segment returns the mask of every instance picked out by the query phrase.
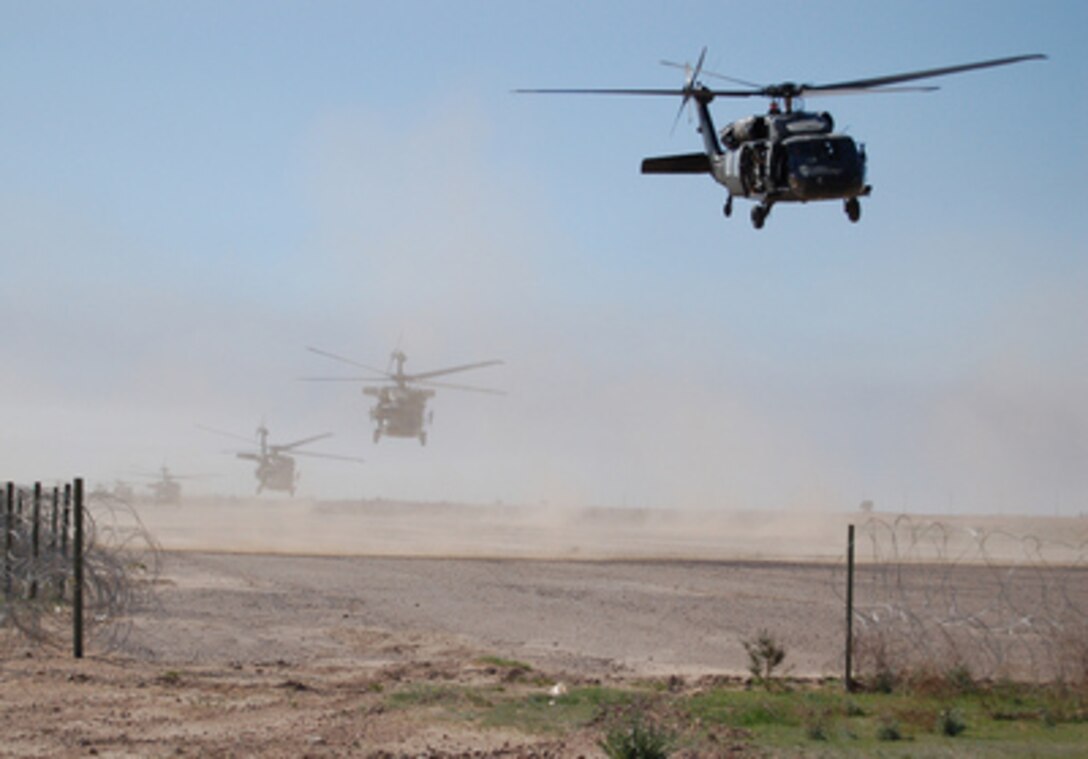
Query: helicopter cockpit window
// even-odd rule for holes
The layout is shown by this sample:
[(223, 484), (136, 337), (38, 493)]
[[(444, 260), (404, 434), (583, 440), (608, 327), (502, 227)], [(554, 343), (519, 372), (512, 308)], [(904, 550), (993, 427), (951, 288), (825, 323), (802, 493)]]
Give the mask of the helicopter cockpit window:
[(850, 168), (856, 165), (858, 158), (856, 145), (850, 137), (839, 137), (791, 140), (786, 143), (791, 168), (805, 174), (807, 170), (815, 167), (836, 168)]

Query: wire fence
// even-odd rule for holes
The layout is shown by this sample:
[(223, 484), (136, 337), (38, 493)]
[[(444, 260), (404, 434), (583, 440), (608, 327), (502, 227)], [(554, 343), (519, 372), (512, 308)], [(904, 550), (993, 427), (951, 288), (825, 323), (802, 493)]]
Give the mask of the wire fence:
[[(33, 487), (15, 486), (0, 508), (0, 553), (3, 559), (0, 600), (0, 646), (26, 644), (60, 648), (69, 646), (73, 640), (75, 584), (74, 503), (70, 486), (43, 489), (38, 485)], [(159, 571), (160, 550), (129, 503), (101, 492), (88, 495), (83, 505), (82, 598), (81, 635), (97, 650), (109, 650), (122, 646), (130, 631), (128, 612), (147, 600)]]
[[(1001, 529), (968, 528), (903, 516), (893, 519), (871, 518), (856, 527), (857, 562), (854, 581), (854, 662), (859, 678), (888, 684), (900, 678), (930, 674), (966, 678), (1088, 683), (1088, 535), (1066, 540), (1045, 539), (1034, 535), (1016, 535)], [(843, 572), (836, 569), (835, 588), (842, 598)]]

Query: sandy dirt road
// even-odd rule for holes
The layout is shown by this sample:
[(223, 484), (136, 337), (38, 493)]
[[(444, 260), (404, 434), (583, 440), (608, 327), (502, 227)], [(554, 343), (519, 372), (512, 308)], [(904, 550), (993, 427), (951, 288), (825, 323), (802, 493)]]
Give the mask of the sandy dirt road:
[[(498, 508), (396, 507), (241, 503), (146, 509), (140, 518), (164, 549), (153, 596), (125, 620), (122, 646), (73, 662), (64, 650), (34, 648), (0, 635), (0, 756), (598, 756), (600, 729), (587, 727), (562, 735), (528, 735), (509, 729), (451, 723), (423, 704), (407, 711), (390, 707), (390, 693), (462, 686), (541, 694), (552, 684), (631, 683), (652, 678), (697, 688), (708, 679), (745, 671), (743, 642), (765, 627), (787, 647), (787, 669), (799, 676), (840, 673), (843, 625), (841, 557), (846, 515), (703, 515), (591, 512), (555, 515)], [(993, 568), (977, 564), (940, 572), (943, 583), (956, 588), (960, 598), (985, 603), (995, 595)], [(1068, 535), (1084, 524), (1031, 522), (1035, 534)], [(961, 525), (942, 546), (955, 552), (969, 544), (970, 525)], [(933, 573), (923, 566), (904, 574), (924, 595)], [(495, 657), (527, 663), (533, 675), (516, 679)], [(1079, 574), (1065, 585), (1079, 590), (1078, 604), (1088, 609), (1087, 587)], [(1015, 555), (1022, 542), (992, 547)]]
[(554, 670), (569, 670), (585, 676), (743, 673), (746, 659), (741, 642), (763, 628), (780, 631), (796, 672), (808, 675), (836, 671), (843, 612), (828, 565), (643, 561), (573, 562), (501, 560), (267, 556), (231, 554), (167, 553), (157, 605), (138, 614), (126, 647), (138, 657), (159, 661), (200, 663), (280, 659), (296, 662), (346, 662), (374, 656), (365, 643), (377, 631), (431, 638)]
[[(598, 756), (599, 728), (532, 737), (507, 729), (468, 729), (428, 715), (426, 708), (403, 711), (388, 708), (387, 694), (396, 690), (471, 685), (544, 693), (551, 684), (604, 684), (684, 674), (692, 684), (709, 673), (743, 669), (741, 639), (752, 634), (757, 620), (773, 628), (788, 622), (797, 635), (789, 644), (798, 669), (821, 669), (833, 662), (838, 614), (827, 566), (653, 561), (570, 562), (518, 560), (319, 557), (170, 552), (164, 553), (154, 601), (135, 611), (122, 648), (75, 662), (63, 652), (9, 646), (0, 667), (0, 755), (207, 756)], [(513, 679), (510, 669), (494, 665), (495, 657), (528, 663), (533, 676)]]

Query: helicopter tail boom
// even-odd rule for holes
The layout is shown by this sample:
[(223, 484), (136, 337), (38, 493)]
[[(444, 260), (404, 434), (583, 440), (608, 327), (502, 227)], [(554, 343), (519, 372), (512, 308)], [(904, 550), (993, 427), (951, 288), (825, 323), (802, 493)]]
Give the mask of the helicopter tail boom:
[(711, 163), (706, 153), (695, 153), (645, 158), (641, 166), (641, 174), (700, 174), (712, 172)]

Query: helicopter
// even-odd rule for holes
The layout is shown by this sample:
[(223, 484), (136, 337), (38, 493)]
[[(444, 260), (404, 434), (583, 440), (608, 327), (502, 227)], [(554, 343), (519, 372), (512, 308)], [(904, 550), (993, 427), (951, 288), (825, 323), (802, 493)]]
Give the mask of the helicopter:
[[(133, 503), (136, 499), (135, 489), (132, 484), (124, 480), (119, 479), (115, 479), (112, 486), (100, 482), (88, 493), (88, 497), (94, 499), (102, 501), (118, 501), (124, 503)], [(145, 475), (154, 477), (160, 475)], [(154, 484), (150, 487), (154, 488)]]
[[(269, 431), (263, 420), (256, 431), (258, 450), (234, 452), (237, 458), (257, 462), (255, 476), (258, 482), (256, 492), (259, 496), (264, 490), (288, 492), (293, 497), (301, 474), (296, 470), (294, 456), (305, 456), (363, 463), (361, 458), (322, 453), (294, 450), (300, 447), (319, 440), (331, 437), (333, 433), (324, 433), (285, 444), (269, 444), (268, 439)], [(250, 443), (254, 442), (246, 437), (208, 427), (200, 426), (204, 430)]]
[[(694, 100), (703, 144), (703, 152), (645, 158), (641, 166), (642, 174), (707, 174), (726, 188), (728, 195), (722, 211), (727, 218), (732, 214), (734, 196), (756, 201), (751, 211), (751, 222), (756, 229), (762, 228), (775, 203), (840, 200), (851, 223), (861, 219), (860, 198), (871, 195), (872, 187), (866, 183), (866, 156), (864, 147), (845, 134), (835, 132), (831, 113), (794, 110), (794, 102), (808, 95), (817, 96), (866, 93), (925, 92), (939, 89), (933, 86), (898, 87), (893, 85), (974, 70), (1047, 58), (1040, 54), (1021, 55), (925, 70), (824, 84), (800, 84), (793, 82), (762, 85), (702, 70), (707, 50), (704, 46), (695, 66), (662, 61), (663, 65), (685, 69), (684, 85), (679, 89), (517, 89), (515, 93), (656, 96), (681, 97), (681, 104), (673, 128), (686, 108)], [(716, 131), (708, 106), (717, 97), (734, 98), (765, 97), (771, 101), (767, 113), (741, 118), (727, 125), (720, 133)], [(742, 85), (744, 89), (710, 89), (699, 80), (702, 74)]]
[[(304, 378), (305, 381), (345, 381), (349, 382), (392, 381), (393, 385), (369, 386), (363, 388), (363, 394), (376, 398), (376, 403), (370, 410), (370, 418), (376, 424), (373, 434), (373, 443), (378, 443), (383, 435), (391, 437), (418, 438), (421, 445), (426, 445), (428, 432), (424, 427), (433, 421), (433, 412), (426, 413), (426, 402), (436, 394), (434, 388), (444, 388), (500, 395), (506, 394), (499, 390), (447, 383), (434, 382), (433, 378), (450, 374), (504, 363), (497, 360), (484, 361), (424, 372), (409, 374), (403, 370), (407, 357), (398, 347), (391, 355), (389, 365), (384, 371), (314, 347), (306, 347), (310, 352), (381, 375), (380, 377), (326, 377)], [(410, 385), (427, 385), (425, 389)], [(395, 362), (396, 371), (390, 371)]]
[[(181, 485), (180, 480), (187, 479), (196, 479), (204, 475), (177, 475), (172, 473), (164, 463), (156, 474), (141, 472), (135, 473), (139, 476), (154, 479), (147, 486), (151, 493), (151, 497), (154, 502), (160, 504), (178, 504), (181, 499)], [(131, 496), (131, 487), (128, 492)]]

